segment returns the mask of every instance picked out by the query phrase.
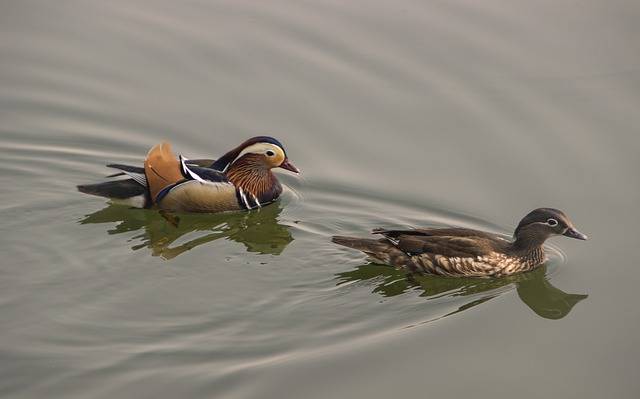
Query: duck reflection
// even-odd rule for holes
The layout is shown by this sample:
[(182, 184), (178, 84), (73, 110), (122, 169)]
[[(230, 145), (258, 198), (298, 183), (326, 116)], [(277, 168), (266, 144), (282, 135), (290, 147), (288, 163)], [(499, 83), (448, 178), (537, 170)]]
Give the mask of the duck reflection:
[[(118, 223), (108, 234), (117, 234), (140, 230), (142, 234), (134, 238), (143, 240), (141, 244), (132, 247), (133, 250), (149, 248), (153, 256), (159, 256), (168, 260), (198, 246), (220, 239), (226, 239), (243, 244), (248, 252), (264, 254), (279, 255), (293, 239), (287, 226), (279, 223), (278, 218), (282, 210), (278, 202), (253, 211), (219, 214), (175, 214), (163, 212), (134, 209), (119, 205), (110, 205), (103, 209), (88, 215), (79, 222), (83, 224), (106, 223)], [(185, 242), (175, 243), (186, 235), (195, 237)]]
[(444, 296), (458, 296), (463, 297), (487, 293), (482, 297), (469, 302), (450, 314), (457, 313), (487, 301), (499, 295), (506, 290), (499, 289), (515, 285), (518, 296), (526, 305), (538, 315), (547, 319), (560, 319), (568, 315), (575, 304), (588, 297), (588, 295), (567, 293), (555, 287), (548, 281), (546, 273), (548, 267), (544, 265), (530, 272), (492, 279), (466, 278), (451, 278), (427, 275), (411, 275), (387, 266), (375, 264), (369, 264), (360, 266), (354, 270), (337, 274), (338, 284), (360, 281), (369, 281), (375, 284), (374, 292), (386, 297), (391, 297), (415, 289), (422, 291), (421, 296), (433, 298)]

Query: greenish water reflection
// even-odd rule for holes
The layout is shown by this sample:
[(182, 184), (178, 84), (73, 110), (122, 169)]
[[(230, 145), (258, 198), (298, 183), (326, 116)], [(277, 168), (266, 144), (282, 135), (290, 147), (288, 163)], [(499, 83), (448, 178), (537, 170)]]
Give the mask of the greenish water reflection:
[[(111, 235), (141, 230), (142, 234), (134, 238), (142, 240), (141, 244), (133, 246), (133, 250), (149, 248), (153, 256), (160, 256), (165, 259), (171, 259), (193, 248), (220, 239), (225, 239), (243, 244), (248, 252), (279, 255), (293, 239), (288, 227), (278, 222), (278, 217), (282, 210), (278, 202), (254, 211), (218, 214), (174, 214), (148, 210), (134, 209), (119, 205), (110, 205), (85, 217), (80, 223), (85, 224), (117, 223), (113, 229), (107, 231)], [(193, 233), (205, 233), (182, 243), (176, 243), (181, 237)]]
[(337, 274), (338, 284), (357, 281), (367, 281), (375, 284), (374, 292), (386, 297), (392, 297), (406, 292), (410, 290), (422, 290), (421, 296), (432, 298), (438, 298), (444, 296), (458, 296), (463, 297), (487, 293), (487, 295), (467, 303), (451, 314), (457, 313), (477, 305), (495, 297), (501, 293), (500, 288), (514, 284), (519, 298), (532, 310), (538, 315), (547, 319), (560, 319), (568, 315), (574, 306), (589, 295), (567, 293), (553, 286), (549, 281), (546, 274), (547, 269), (546, 265), (530, 272), (494, 279), (462, 278), (453, 278), (425, 275), (413, 275), (387, 266), (370, 263), (358, 267), (354, 270)]

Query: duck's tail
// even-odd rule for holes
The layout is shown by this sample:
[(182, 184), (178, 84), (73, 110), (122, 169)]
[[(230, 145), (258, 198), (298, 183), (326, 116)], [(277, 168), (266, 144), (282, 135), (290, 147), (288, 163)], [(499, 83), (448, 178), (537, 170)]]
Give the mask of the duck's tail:
[(388, 246), (388, 244), (377, 239), (367, 239), (355, 237), (339, 236), (333, 236), (331, 241), (337, 244), (365, 252), (369, 251), (370, 252), (378, 251), (382, 250)]
[(127, 175), (132, 178), (126, 179), (116, 180), (93, 184), (88, 184), (78, 185), (77, 189), (81, 192), (88, 194), (109, 198), (116, 202), (136, 207), (145, 207), (148, 202), (148, 192), (144, 170), (141, 168), (124, 165), (111, 164), (107, 166), (123, 171), (107, 177), (114, 177), (123, 175)]
[(333, 236), (331, 241), (337, 244), (362, 251), (377, 262), (396, 266), (400, 266), (404, 264), (408, 261), (409, 257), (403, 252), (396, 247), (389, 241), (385, 239), (367, 239), (354, 237), (338, 236)]
[(128, 179), (124, 180), (119, 180), (103, 182), (102, 183), (78, 185), (77, 189), (81, 192), (88, 194), (110, 198), (119, 199), (125, 199), (145, 194), (146, 189), (132, 179)]

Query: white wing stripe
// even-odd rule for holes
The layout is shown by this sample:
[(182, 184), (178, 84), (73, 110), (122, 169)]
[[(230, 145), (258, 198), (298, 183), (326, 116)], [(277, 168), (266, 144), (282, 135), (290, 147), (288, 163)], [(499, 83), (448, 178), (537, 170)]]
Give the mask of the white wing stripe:
[(180, 156), (180, 160), (182, 168), (184, 173), (188, 175), (193, 179), (202, 183), (207, 183), (207, 181), (203, 179), (195, 173), (189, 169), (186, 163), (185, 162), (189, 159), (187, 159), (181, 155)]

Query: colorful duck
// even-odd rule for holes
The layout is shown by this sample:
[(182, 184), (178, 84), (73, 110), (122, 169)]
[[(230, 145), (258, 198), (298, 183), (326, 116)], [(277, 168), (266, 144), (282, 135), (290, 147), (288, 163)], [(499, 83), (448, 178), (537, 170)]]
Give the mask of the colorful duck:
[(266, 136), (258, 136), (247, 140), (215, 161), (206, 159), (192, 160), (175, 156), (169, 143), (164, 142), (153, 147), (149, 152), (144, 162), (144, 167), (116, 164), (106, 165), (121, 171), (108, 177), (128, 176), (128, 178), (94, 184), (78, 185), (78, 190), (85, 193), (110, 198), (115, 202), (142, 208), (156, 207), (161, 209), (184, 212), (216, 212), (257, 209), (274, 201), (282, 194), (282, 186), (271, 169), (280, 168), (296, 173), (300, 172), (289, 160), (282, 144), (276, 139)]

